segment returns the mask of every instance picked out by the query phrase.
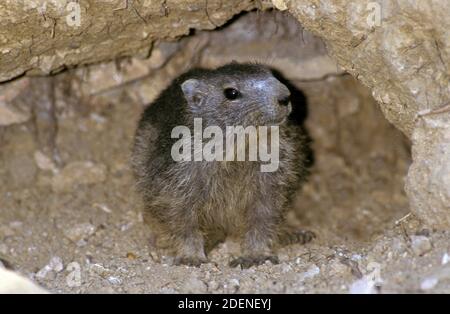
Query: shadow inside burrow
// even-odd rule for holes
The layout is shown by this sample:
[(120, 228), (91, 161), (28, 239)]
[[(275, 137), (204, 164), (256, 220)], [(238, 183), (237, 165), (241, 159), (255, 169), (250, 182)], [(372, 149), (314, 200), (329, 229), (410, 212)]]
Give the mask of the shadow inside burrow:
[(290, 97), (292, 107), (292, 111), (288, 117), (287, 123), (300, 127), (304, 135), (305, 141), (304, 154), (305, 152), (305, 167), (309, 170), (314, 164), (314, 153), (312, 149), (312, 139), (310, 135), (305, 126), (305, 122), (308, 117), (308, 101), (306, 95), (299, 89), (295, 86), (286, 78), (282, 74), (282, 73), (272, 68), (271, 70), (274, 76), (283, 84), (288, 88), (291, 94)]

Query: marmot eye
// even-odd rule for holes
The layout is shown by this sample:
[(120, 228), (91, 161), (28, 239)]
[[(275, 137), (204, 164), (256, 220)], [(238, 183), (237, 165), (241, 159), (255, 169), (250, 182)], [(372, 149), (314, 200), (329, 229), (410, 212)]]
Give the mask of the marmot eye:
[(226, 98), (230, 100), (234, 100), (238, 98), (241, 95), (239, 91), (233, 88), (227, 88), (224, 90), (224, 94)]

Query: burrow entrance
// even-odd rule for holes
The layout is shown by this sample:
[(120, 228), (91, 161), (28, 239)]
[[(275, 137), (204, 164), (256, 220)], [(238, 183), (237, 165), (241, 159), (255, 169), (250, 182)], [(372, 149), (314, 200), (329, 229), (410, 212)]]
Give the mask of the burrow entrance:
[[(314, 230), (319, 236), (314, 248), (323, 256), (334, 245), (345, 245), (351, 250), (364, 246), (408, 213), (408, 202), (403, 190), (404, 180), (410, 161), (410, 148), (407, 139), (384, 118), (369, 90), (349, 75), (342, 72), (327, 54), (323, 42), (303, 29), (294, 18), (277, 11), (244, 13), (217, 30), (195, 32), (176, 42), (159, 42), (148, 59), (125, 59), (69, 70), (51, 77), (31, 78), (25, 77), (0, 85), (14, 116), (0, 128), (1, 161), (0, 256), (14, 268), (27, 274), (51, 290), (79, 292), (100, 291), (144, 292), (187, 291), (181, 283), (188, 274), (181, 268), (169, 271), (168, 265), (154, 263), (150, 249), (153, 239), (149, 237), (139, 212), (139, 202), (134, 194), (128, 159), (135, 126), (140, 112), (177, 75), (194, 66), (214, 67), (232, 60), (265, 63), (282, 73), (304, 97), (306, 117), (305, 124), (311, 138), (314, 160), (308, 181), (296, 195), (295, 205), (289, 215), (292, 224)], [(86, 269), (82, 286), (67, 286), (66, 274), (44, 269), (50, 258), (60, 258), (65, 266), (74, 261)], [(219, 264), (227, 258), (227, 248), (221, 247), (211, 255)], [(296, 248), (286, 253), (289, 259), (304, 254), (309, 248)], [(227, 291), (226, 283), (207, 284), (209, 291)], [(250, 284), (244, 291), (275, 291), (263, 286), (257, 289)], [(298, 266), (309, 270), (310, 262), (306, 261)]]

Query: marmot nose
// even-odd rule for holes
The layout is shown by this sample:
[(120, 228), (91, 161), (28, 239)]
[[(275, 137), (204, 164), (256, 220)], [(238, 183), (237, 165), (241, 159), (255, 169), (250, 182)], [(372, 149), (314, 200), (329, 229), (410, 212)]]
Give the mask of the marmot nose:
[(284, 96), (278, 99), (278, 101), (279, 105), (283, 106), (287, 106), (289, 104), (290, 100), (290, 95), (286, 95), (288, 96)]

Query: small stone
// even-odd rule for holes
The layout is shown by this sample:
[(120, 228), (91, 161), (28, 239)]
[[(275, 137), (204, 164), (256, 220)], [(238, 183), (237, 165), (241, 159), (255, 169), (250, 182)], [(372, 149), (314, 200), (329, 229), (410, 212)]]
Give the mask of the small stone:
[(51, 159), (51, 158), (39, 151), (34, 152), (34, 159), (38, 168), (45, 171), (52, 171), (53, 173), (57, 173), (58, 169), (54, 162)]
[(119, 226), (121, 232), (124, 232), (128, 230), (133, 227), (134, 223), (135, 222), (126, 222), (128, 223), (121, 224), (120, 227)]
[(94, 208), (98, 208), (103, 211), (109, 214), (113, 212), (112, 211), (106, 204), (94, 203), (93, 206)]
[(362, 257), (360, 254), (354, 254), (351, 256), (351, 260), (355, 261), (359, 261), (363, 258)]
[(126, 257), (130, 260), (135, 260), (137, 257), (134, 253), (130, 252), (129, 251), (126, 255)]
[(276, 8), (281, 11), (287, 10), (288, 8), (284, 0), (272, 0), (272, 3), (275, 7)]
[(184, 283), (183, 288), (183, 292), (188, 293), (204, 293), (207, 291), (207, 287), (205, 283), (201, 280), (195, 277), (191, 277)]
[(313, 277), (319, 274), (320, 273), (320, 269), (317, 265), (313, 264), (314, 265), (311, 265), (307, 271), (306, 273), (305, 271), (305, 275), (309, 278)]
[(444, 253), (444, 255), (442, 257), (441, 263), (442, 265), (446, 265), (450, 260), (450, 256), (446, 253)]
[(88, 237), (94, 234), (96, 230), (95, 226), (89, 223), (83, 223), (75, 226), (71, 228), (64, 230), (64, 235), (68, 238), (75, 243), (80, 244), (80, 241), (85, 242)]
[(239, 290), (240, 286), (240, 281), (238, 279), (234, 278), (229, 280), (228, 289), (229, 287), (229, 292), (234, 293), (235, 293)]
[(55, 278), (57, 273), (61, 272), (64, 268), (61, 257), (56, 256), (51, 258), (48, 264), (46, 265), (36, 273), (36, 277), (40, 279), (49, 279), (51, 280)]
[(427, 278), (426, 278), (421, 282), (420, 287), (423, 290), (428, 290), (432, 289), (437, 285), (439, 281), (438, 278), (433, 277), (429, 277)]
[(49, 265), (52, 269), (54, 271), (57, 273), (61, 272), (64, 268), (63, 263), (61, 258), (57, 256), (53, 257), (52, 257), (49, 263)]
[(240, 285), (240, 283), (238, 279), (232, 278), (234, 279), (232, 279), (229, 281), (231, 286), (239, 287)]
[(332, 276), (343, 276), (350, 275), (351, 273), (351, 269), (346, 265), (345, 265), (338, 260), (339, 259), (335, 259), (331, 261), (328, 267), (329, 274)]
[(105, 165), (101, 164), (96, 164), (90, 161), (82, 161), (78, 162), (73, 162), (64, 167), (61, 172), (60, 172), (53, 177), (51, 182), (53, 191), (58, 192), (68, 192), (78, 185), (82, 185), (99, 183), (105, 181), (106, 177), (107, 170)]
[(111, 270), (106, 268), (101, 264), (99, 263), (95, 263), (97, 264), (93, 264), (90, 266), (90, 270), (94, 273), (102, 277), (103, 278), (107, 278), (111, 276)]
[(349, 289), (349, 293), (352, 294), (373, 294), (377, 293), (377, 292), (375, 288), (375, 281), (370, 278), (366, 276), (352, 283)]
[(50, 266), (48, 265), (46, 265), (36, 273), (36, 278), (43, 279), (45, 279), (52, 270)]
[(109, 276), (107, 279), (107, 281), (113, 285), (120, 285), (122, 282), (120, 278), (113, 276)]
[(292, 270), (292, 267), (288, 264), (283, 264), (281, 267), (281, 271), (284, 273), (288, 272)]
[(421, 235), (415, 235), (411, 236), (411, 244), (413, 252), (418, 256), (421, 256), (428, 252), (432, 249), (432, 246), (430, 241), (428, 237)]
[(299, 277), (299, 281), (304, 281), (305, 279), (312, 278), (320, 274), (320, 268), (316, 265), (314, 264), (310, 266), (306, 272), (300, 274)]
[(76, 244), (78, 247), (82, 247), (87, 245), (87, 241), (84, 239), (80, 239), (80, 240), (76, 242)]

